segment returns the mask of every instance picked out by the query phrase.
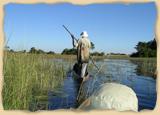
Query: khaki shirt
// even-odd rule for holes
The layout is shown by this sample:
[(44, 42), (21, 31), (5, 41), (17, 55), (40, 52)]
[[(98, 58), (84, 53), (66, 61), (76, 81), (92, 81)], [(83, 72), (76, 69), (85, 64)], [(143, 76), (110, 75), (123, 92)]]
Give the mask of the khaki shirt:
[(81, 63), (85, 62), (88, 63), (89, 59), (89, 51), (91, 47), (91, 43), (89, 39), (87, 38), (81, 38), (78, 40), (78, 44), (76, 41), (75, 47), (77, 48), (77, 58), (78, 62), (83, 62)]

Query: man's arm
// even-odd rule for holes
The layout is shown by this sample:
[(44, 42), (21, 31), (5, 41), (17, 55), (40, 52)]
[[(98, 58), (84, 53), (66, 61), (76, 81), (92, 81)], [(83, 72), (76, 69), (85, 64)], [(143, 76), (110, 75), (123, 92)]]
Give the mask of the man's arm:
[(76, 41), (74, 36), (72, 35), (71, 34), (72, 40), (72, 44), (74, 48), (76, 47), (77, 49), (78, 43), (77, 41)]

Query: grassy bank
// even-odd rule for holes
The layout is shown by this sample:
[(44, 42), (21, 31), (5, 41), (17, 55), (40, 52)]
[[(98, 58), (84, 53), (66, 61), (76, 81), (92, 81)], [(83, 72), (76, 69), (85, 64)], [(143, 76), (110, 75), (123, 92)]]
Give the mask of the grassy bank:
[(130, 61), (138, 66), (136, 68), (136, 73), (139, 75), (149, 76), (154, 78), (155, 80), (157, 76), (156, 74), (157, 62), (156, 58), (134, 58), (136, 59), (132, 58), (131, 57)]
[[(133, 63), (137, 65), (136, 72), (136, 73), (140, 75), (149, 76), (155, 78), (156, 78), (156, 74), (157, 62), (156, 57), (149, 58), (139, 57), (130, 57), (127, 55), (107, 55), (105, 56), (92, 56), (93, 60), (96, 61), (102, 61), (104, 59), (116, 59), (129, 60)], [(48, 58), (53, 58), (62, 59), (72, 62), (76, 61), (76, 55), (64, 55), (56, 54), (54, 55), (48, 55)], [(94, 65), (92, 65), (91, 68), (93, 68), (92, 66)], [(90, 66), (89, 67), (90, 69)]]
[(33, 101), (36, 102), (36, 101), (40, 96), (43, 97), (43, 95), (47, 96), (48, 90), (52, 90), (60, 85), (64, 79), (65, 73), (64, 67), (62, 63), (57, 64), (56, 62), (46, 60), (46, 56), (44, 55), (31, 54), (23, 53), (10, 53), (4, 52), (3, 69), (4, 80), (3, 85), (3, 90), (2, 94), (3, 98), (3, 105), (5, 110), (8, 109), (18, 109), (25, 110), (29, 109), (30, 106)]
[[(4, 52), (3, 69), (4, 80), (2, 96), (3, 96), (3, 105), (5, 110), (10, 109), (29, 110), (27, 109), (36, 107), (37, 103), (41, 105), (46, 104), (48, 96), (48, 91), (54, 90), (55, 89), (62, 84), (63, 80), (64, 80), (64, 76), (66, 76), (66, 68), (67, 66), (65, 62), (70, 62), (70, 69), (72, 69), (72, 66), (76, 60), (76, 55), (62, 55), (58, 54), (54, 55), (44, 54), (40, 54), (18, 53)], [(155, 76), (156, 64), (156, 58), (132, 58), (123, 56), (95, 56), (92, 58), (96, 61), (106, 59), (127, 59), (129, 60), (137, 65), (137, 73), (148, 76)], [(93, 64), (89, 64), (89, 68), (90, 72), (94, 67)], [(59, 58), (60, 59), (64, 59), (62, 61), (58, 62)], [(58, 60), (53, 61), (54, 59), (58, 59)]]
[(157, 61), (157, 58), (155, 57), (149, 57), (151, 58), (145, 57), (130, 57), (126, 55), (122, 56), (124, 55), (112, 55), (107, 57), (109, 58), (107, 59), (120, 59), (131, 60), (129, 61), (133, 63), (138, 66), (136, 68), (136, 72), (138, 75), (149, 76), (155, 78), (156, 78), (157, 74), (156, 76)]

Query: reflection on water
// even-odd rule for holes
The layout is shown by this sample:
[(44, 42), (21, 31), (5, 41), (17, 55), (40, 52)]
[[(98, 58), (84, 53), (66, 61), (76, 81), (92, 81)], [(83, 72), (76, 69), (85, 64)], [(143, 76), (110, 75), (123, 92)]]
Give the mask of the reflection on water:
[(71, 74), (69, 73), (67, 77), (64, 81), (64, 83), (62, 87), (57, 91), (59, 92), (54, 91), (50, 91), (48, 96), (49, 96), (48, 102), (49, 100), (48, 108), (49, 110), (62, 109), (76, 108), (77, 106), (77, 102), (76, 98), (78, 93), (77, 87), (78, 89), (78, 83), (77, 85), (76, 81), (73, 80)]
[[(95, 89), (99, 85), (106, 82), (117, 82), (126, 85), (130, 87), (135, 91), (138, 98), (139, 110), (146, 109), (154, 109), (156, 102), (157, 95), (156, 90), (156, 80), (151, 77), (147, 76), (137, 75), (137, 73), (136, 69), (138, 65), (135, 64), (130, 62), (129, 60), (119, 60), (111, 59), (107, 59), (103, 61), (99, 61), (96, 63), (98, 66), (104, 65), (100, 73), (96, 76), (95, 81), (97, 82), (94, 82), (92, 89)], [(61, 88), (60, 88), (55, 91), (50, 91), (48, 95), (48, 109), (52, 110), (59, 109), (77, 108), (77, 104), (76, 97), (78, 92), (77, 91), (78, 84), (72, 79), (72, 75), (73, 74), (69, 73), (64, 81), (64, 83)], [(96, 75), (94, 74), (98, 71), (95, 69), (91, 69), (93, 70), (89, 70), (89, 71), (91, 75)], [(62, 60), (57, 60), (59, 61), (66, 64), (67, 66), (67, 62), (65, 62)]]

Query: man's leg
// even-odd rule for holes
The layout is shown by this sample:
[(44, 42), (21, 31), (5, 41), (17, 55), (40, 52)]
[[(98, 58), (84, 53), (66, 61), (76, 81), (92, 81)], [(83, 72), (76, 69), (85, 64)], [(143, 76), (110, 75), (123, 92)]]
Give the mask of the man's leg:
[[(81, 101), (79, 99), (81, 94), (81, 90), (82, 90), (82, 88), (84, 81), (88, 80), (89, 77), (88, 72), (86, 74), (88, 63), (84, 63), (82, 64), (82, 68), (81, 68), (81, 78), (83, 78), (83, 80), (80, 86), (80, 88), (79, 88), (78, 96), (77, 97), (78, 102)], [(87, 75), (86, 75), (87, 74)]]
[(82, 65), (81, 74), (81, 78), (84, 78), (85, 76), (85, 75), (87, 68), (88, 63), (83, 63)]

